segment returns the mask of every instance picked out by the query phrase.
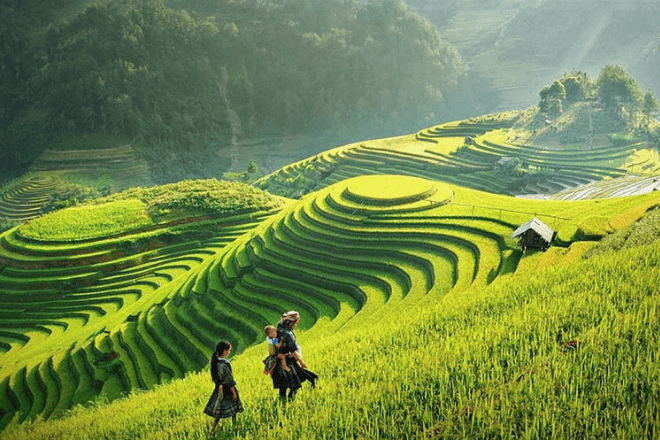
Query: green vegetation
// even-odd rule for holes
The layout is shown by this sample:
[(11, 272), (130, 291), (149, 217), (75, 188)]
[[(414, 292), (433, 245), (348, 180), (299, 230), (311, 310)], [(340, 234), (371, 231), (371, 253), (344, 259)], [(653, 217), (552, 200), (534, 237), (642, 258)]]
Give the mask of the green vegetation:
[(146, 215), (144, 203), (136, 199), (130, 199), (115, 202), (111, 202), (96, 206), (82, 207), (75, 207), (59, 211), (46, 216), (37, 218), (20, 228), (20, 232), (24, 237), (41, 241), (73, 241), (104, 237), (149, 226), (153, 224), (150, 218)]
[(133, 186), (149, 186), (153, 185), (150, 175), (150, 167), (146, 160), (139, 158), (135, 148), (128, 144), (112, 147), (106, 144), (103, 148), (95, 148), (94, 140), (87, 136), (82, 136), (76, 141), (84, 144), (73, 148), (73, 146), (63, 150), (49, 149), (43, 152), (32, 164), (30, 170), (39, 173), (57, 173), (72, 183), (92, 187), (105, 194), (112, 192), (118, 192)]
[[(334, 332), (343, 320), (327, 321), (299, 334), (307, 362), (322, 378), (316, 390), (303, 389), (294, 403), (278, 407), (268, 379), (258, 372), (264, 349), (261, 345), (232, 358), (234, 372), (246, 411), (239, 416), (239, 435), (246, 438), (322, 438), (366, 437), (397, 438), (576, 438), (654, 438), (658, 432), (658, 406), (656, 342), (658, 335), (658, 297), (651, 287), (659, 284), (657, 266), (660, 262), (660, 248), (657, 243), (598, 256), (576, 264), (545, 269), (532, 275), (439, 296), (431, 293), (421, 302), (406, 301), (386, 313), (370, 315), (359, 313), (354, 319), (360, 323)], [(136, 394), (108, 405), (101, 402), (88, 409), (79, 408), (61, 420), (4, 431), (6, 439), (73, 438), (206, 438), (209, 419), (201, 413), (212, 386), (207, 370), (150, 392)], [(337, 340), (343, 341), (342, 356), (329, 358), (327, 354), (336, 351)]]
[[(439, 113), (439, 103), (449, 103), (452, 88), (465, 70), (460, 56), (428, 22), (399, 2), (367, 3), (355, 0), (237, 1), (204, 2), (193, 0), (121, 0), (97, 3), (75, 2), (79, 12), (66, 0), (30, 8), (31, 2), (10, 1), (2, 8), (9, 23), (21, 24), (3, 32), (2, 83), (8, 92), (0, 104), (0, 132), (7, 135), (1, 141), (0, 162), (7, 170), (31, 163), (43, 149), (80, 143), (80, 138), (107, 139), (111, 146), (134, 140), (142, 146), (141, 154), (149, 160), (154, 182), (165, 183), (193, 176), (221, 176), (228, 166), (219, 159), (216, 150), (232, 145), (239, 137), (320, 131), (343, 125), (344, 130), (370, 127), (370, 133), (422, 123), (431, 112)], [(29, 21), (35, 9), (42, 10), (43, 20)]]
[[(298, 197), (348, 177), (388, 172), (422, 177), (486, 191), (513, 195), (526, 194), (551, 194), (591, 182), (626, 176), (630, 172), (652, 176), (658, 165), (652, 154), (643, 155), (642, 150), (655, 151), (653, 147), (635, 135), (612, 137), (607, 128), (611, 118), (604, 111), (594, 112), (588, 103), (580, 102), (574, 104), (550, 126), (538, 120), (541, 115), (537, 108), (518, 113), (507, 113), (443, 124), (423, 130), (414, 135), (366, 141), (339, 147), (289, 165), (256, 181), (255, 185), (270, 192), (290, 197)], [(590, 139), (588, 130), (590, 118), (605, 131)], [(574, 146), (562, 143), (564, 137), (582, 141)], [(594, 140), (602, 144), (589, 145)]]
[(145, 203), (147, 212), (154, 221), (159, 222), (177, 219), (183, 216), (190, 217), (198, 215), (222, 216), (228, 214), (232, 214), (277, 208), (283, 203), (280, 199), (258, 189), (241, 182), (219, 181), (215, 179), (205, 180), (187, 180), (175, 183), (148, 188), (132, 188), (123, 192), (93, 201), (94, 204), (104, 204), (108, 202), (134, 199), (138, 199)]
[[(470, 99), (461, 57), (436, 29), (400, 1), (320, 0), (117, 0), (89, 3), (84, 0), (7, 0), (0, 7), (0, 168), (31, 170), (0, 187), (0, 259), (0, 438), (205, 438), (207, 427), (201, 409), (210, 391), (207, 360), (218, 338), (234, 343), (236, 374), (246, 409), (238, 433), (247, 438), (653, 438), (660, 434), (657, 349), (658, 329), (659, 198), (655, 175), (660, 169), (657, 99), (619, 65), (606, 65), (596, 80), (577, 70), (542, 87), (538, 107), (434, 125), (411, 135), (348, 144), (296, 162), (258, 180), (258, 164), (244, 155), (245, 172), (235, 163), (244, 137), (263, 137), (270, 148), (292, 135), (306, 133), (318, 146), (325, 133), (391, 133), (460, 111)], [(470, 63), (478, 79), (488, 58), (509, 60), (508, 73), (538, 71), (518, 66), (505, 50), (507, 35), (537, 34), (548, 47), (562, 46), (534, 27), (552, 2), (566, 22), (571, 2), (469, 1), (483, 17), (446, 15), (448, 26), (460, 29), (459, 42), (485, 38), (493, 49)], [(288, 407), (278, 406), (268, 380), (260, 372), (262, 329), (290, 308), (302, 314), (299, 336), (308, 363), (323, 379), (311, 397), (306, 390)], [(511, 233), (530, 217), (538, 217), (558, 233), (548, 251), (520, 250)], [(211, 175), (233, 181), (181, 181), (181, 177)], [(459, 0), (450, 0), (437, 7), (454, 12)], [(153, 182), (178, 182), (153, 188)]]
[[(660, 14), (660, 7), (657, 3), (611, 0), (605, 9), (597, 0), (540, 2), (524, 0), (454, 0), (432, 3), (427, 0), (407, 0), (410, 5), (438, 26), (443, 35), (456, 46), (471, 67), (466, 76), (478, 85), (475, 91), (485, 114), (497, 108), (525, 108), (537, 100), (539, 90), (575, 67), (586, 72), (599, 72), (605, 64), (619, 64), (635, 76), (638, 82), (660, 97), (660, 79), (657, 74), (660, 64), (660, 36), (655, 22)], [(473, 97), (465, 93), (466, 100)]]
[[(415, 135), (378, 139), (345, 145), (293, 163), (257, 180), (254, 185), (276, 194), (296, 198), (349, 177), (372, 174), (393, 173), (422, 177), (491, 192), (513, 195), (549, 195), (560, 192), (564, 198), (572, 197), (572, 188), (595, 182), (626, 177), (630, 174), (644, 177), (653, 176), (659, 168), (657, 140), (660, 130), (657, 121), (651, 119), (651, 103), (646, 107), (632, 96), (638, 96), (639, 88), (634, 79), (617, 67), (606, 66), (598, 80), (590, 79), (586, 73), (578, 71), (565, 75), (540, 91), (541, 101), (539, 105), (519, 112), (505, 112), (441, 124), (419, 131)], [(643, 185), (636, 185), (618, 195), (627, 195), (646, 190)], [(627, 90), (637, 90), (627, 99), (622, 94)], [(646, 96), (650, 103), (654, 97), (649, 92)]]
[(48, 202), (41, 207), (41, 212), (46, 213), (61, 209), (78, 205), (87, 200), (101, 197), (102, 195), (108, 195), (106, 190), (104, 194), (99, 190), (90, 186), (66, 182), (61, 186), (50, 192)]
[[(597, 402), (612, 398), (615, 406), (629, 407), (631, 395), (647, 411), (657, 410), (643, 396), (605, 391), (566, 409), (582, 391), (582, 382), (569, 393), (555, 393), (554, 384), (570, 376), (593, 377), (596, 362), (576, 369), (561, 359), (569, 350), (577, 355), (619, 298), (598, 301), (602, 286), (578, 293), (575, 269), (584, 266), (586, 273), (608, 264), (608, 251), (625, 249), (621, 242), (650, 244), (655, 236), (654, 215), (635, 223), (660, 202), (653, 177), (628, 175), (635, 167), (650, 175), (657, 167), (657, 151), (635, 130), (628, 130), (631, 121), (590, 101), (596, 89), (586, 76), (574, 72), (542, 92), (545, 100), (563, 104), (549, 124), (540, 108), (496, 114), (438, 125), (410, 135), (345, 145), (292, 164), (247, 186), (258, 170), (254, 162), (233, 181), (191, 180), (155, 187), (137, 187), (99, 198), (102, 176), (94, 180), (95, 155), (99, 163), (120, 157), (128, 164), (136, 151), (131, 147), (87, 149), (88, 165), (76, 170), (72, 151), (49, 151), (40, 157), (34, 177), (14, 180), (3, 187), (5, 212), (27, 216), (11, 206), (27, 205), (24, 194), (40, 187), (44, 192), (34, 202), (34, 217), (45, 207), (72, 204), (0, 234), (0, 396), (0, 425), (9, 436), (22, 430), (9, 425), (60, 417), (77, 404), (121, 398), (138, 390), (147, 390), (204, 369), (217, 338), (229, 338), (242, 359), (252, 359), (264, 325), (276, 321), (284, 309), (297, 309), (303, 317), (301, 340), (313, 341), (310, 360), (324, 351), (324, 339), (346, 338), (362, 351), (347, 350), (346, 363), (324, 364), (319, 369), (333, 386), (356, 391), (356, 399), (346, 399), (342, 392), (325, 394), (308, 407), (294, 407), (305, 424), (299, 432), (303, 437), (322, 427), (331, 438), (340, 428), (357, 436), (389, 436), (384, 420), (392, 413), (405, 433), (427, 436), (486, 435), (568, 436), (568, 431), (591, 435), (621, 425), (626, 434), (635, 435), (640, 428)], [(395, 341), (406, 341), (418, 358), (419, 366), (390, 371), (398, 385), (384, 386), (361, 361), (387, 372), (386, 359), (364, 358), (377, 343), (394, 344), (393, 353), (407, 351)], [(245, 415), (245, 434), (274, 437), (280, 436), (259, 425), (272, 415), (271, 396), (260, 390), (264, 377), (242, 370), (257, 406)], [(558, 232), (553, 246), (547, 252), (521, 251), (511, 237), (514, 229), (534, 216)], [(571, 428), (558, 427), (556, 416), (575, 409), (604, 419), (605, 429), (570, 418)], [(98, 426), (108, 437), (151, 436), (154, 432), (137, 421), (117, 430), (109, 425)], [(189, 428), (193, 415), (176, 426), (149, 425), (201, 435), (202, 428)], [(542, 194), (567, 189), (554, 200), (509, 197), (514, 194)], [(586, 308), (585, 316), (553, 309), (570, 303)], [(581, 134), (586, 126), (594, 128), (588, 137), (567, 145), (561, 139)], [(397, 322), (404, 326), (390, 339), (377, 331)], [(619, 275), (630, 280), (649, 268), (641, 265)], [(331, 407), (340, 408), (335, 422), (317, 415)], [(594, 352), (606, 359), (618, 352), (602, 346)], [(551, 403), (552, 412), (537, 406), (536, 397)], [(420, 315), (434, 326), (413, 322), (411, 316)], [(193, 375), (186, 380), (201, 388), (203, 379)], [(632, 384), (632, 377), (621, 373), (616, 380)], [(645, 321), (645, 312), (632, 308), (630, 313)], [(444, 334), (440, 347), (428, 343)], [(575, 186), (599, 180), (599, 187)], [(614, 244), (596, 242), (611, 235)], [(656, 430), (650, 417), (642, 424)], [(128, 166), (126, 173), (141, 174)]]
[[(202, 368), (208, 359), (204, 353), (217, 329), (213, 310), (205, 300), (193, 307), (179, 307), (184, 298), (203, 288), (208, 264), (227, 244), (279, 210), (287, 202), (241, 183), (208, 181), (189, 181), (153, 188), (137, 188), (50, 213), (0, 235), (0, 352), (2, 369), (0, 418), (2, 427), (14, 416), (21, 422), (39, 417), (59, 416), (76, 404), (101, 396), (112, 399), (136, 389), (145, 389)], [(182, 357), (172, 346), (180, 347), (186, 354)]]
[(643, 247), (655, 242), (660, 241), (660, 210), (655, 209), (651, 211), (634, 224), (611, 234), (605, 237), (592, 249), (585, 253), (585, 257), (590, 257), (596, 255), (601, 255), (613, 252), (618, 252), (624, 249)]
[(603, 104), (607, 108), (614, 111), (621, 111), (622, 106), (625, 111), (629, 111), (641, 108), (644, 97), (642, 90), (636, 80), (631, 76), (620, 66), (610, 66), (605, 67), (602, 71), (597, 81), (597, 94), (598, 98)]
[[(577, 71), (565, 75), (559, 80), (554, 81), (552, 85), (544, 87), (539, 93), (540, 97), (539, 108), (542, 114), (552, 117), (559, 117), (563, 112), (564, 106), (585, 100), (597, 100), (602, 109), (621, 118), (629, 129), (638, 129), (643, 125), (649, 125), (651, 116), (658, 110), (657, 98), (648, 90), (645, 94), (635, 79), (620, 66), (606, 65), (597, 79), (591, 79), (585, 72)], [(643, 120), (638, 117), (641, 112)], [(589, 129), (593, 131), (593, 126)]]
[(3, 231), (26, 221), (38, 217), (42, 213), (53, 198), (53, 194), (60, 194), (68, 184), (59, 173), (29, 173), (18, 178), (11, 180), (0, 187), (0, 231)]
[[(177, 225), (171, 214), (184, 208), (197, 215), (207, 203), (206, 191), (223, 200), (221, 187), (231, 187), (239, 200), (249, 200), (253, 189), (237, 182), (188, 182), (151, 189), (136, 189), (50, 214), (42, 219), (64, 219), (72, 212), (106, 212), (131, 201), (136, 213), (153, 210), (170, 223), (160, 223), (158, 229), (66, 243), (36, 241), (25, 236), (26, 225), (1, 235), (0, 262), (5, 267), (0, 276), (2, 292), (0, 347), (4, 351), (0, 392), (9, 397), (2, 407), (2, 425), (14, 418), (20, 423), (40, 417), (59, 417), (63, 411), (98, 396), (113, 399), (138, 389), (147, 389), (204, 368), (216, 339), (229, 338), (239, 354), (262, 340), (262, 326), (277, 319), (286, 308), (299, 310), (303, 318), (301, 330), (310, 329), (310, 335), (327, 334), (332, 340), (339, 327), (349, 339), (394, 316), (418, 312), (446, 297), (460, 298), (472, 289), (501, 284), (535, 274), (534, 268), (572, 263), (591, 246), (575, 245), (574, 240), (593, 239), (634, 222), (659, 202), (657, 194), (614, 200), (572, 202), (527, 200), (480, 192), (427, 179), (397, 175), (372, 175), (346, 179), (287, 205), (279, 199), (264, 204), (261, 210), (245, 213), (238, 207), (218, 218)], [(559, 231), (556, 243), (566, 251), (548, 253), (548, 259), (522, 254), (511, 236), (516, 227), (535, 215)], [(432, 417), (422, 425), (412, 420), (409, 429), (441, 422)], [(200, 240), (197, 228), (212, 232)]]

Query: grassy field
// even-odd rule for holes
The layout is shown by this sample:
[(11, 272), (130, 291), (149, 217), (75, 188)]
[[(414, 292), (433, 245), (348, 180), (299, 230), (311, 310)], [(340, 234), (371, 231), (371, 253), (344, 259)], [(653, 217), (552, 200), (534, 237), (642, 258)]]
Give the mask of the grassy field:
[(98, 238), (129, 231), (152, 225), (152, 221), (145, 213), (145, 204), (136, 198), (123, 201), (111, 202), (101, 205), (86, 207), (77, 207), (55, 212), (47, 216), (37, 218), (20, 228), (24, 237), (42, 241), (54, 240), (67, 241), (73, 241)]
[[(264, 324), (275, 322), (284, 309), (298, 309), (304, 319), (302, 341), (338, 337), (334, 332), (377, 332), (379, 324), (402, 314), (418, 314), (447, 295), (455, 297), (509, 280), (514, 285), (546, 267), (571, 265), (608, 232), (628, 226), (660, 203), (659, 194), (594, 201), (546, 201), (511, 198), (414, 177), (381, 175), (350, 178), (289, 204), (256, 217), (238, 212), (206, 224), (216, 231), (205, 240), (185, 239), (165, 244), (159, 230), (111, 238), (98, 238), (71, 243), (37, 240), (23, 235), (29, 224), (3, 234), (1, 285), (3, 289), (2, 359), (3, 424), (62, 415), (74, 405), (99, 397), (111, 399), (175, 379), (204, 368), (216, 338), (232, 339), (238, 354), (259, 343)], [(535, 215), (557, 229), (558, 251), (523, 256), (510, 236), (517, 226)], [(68, 224), (66, 211), (112, 212), (118, 201), (112, 198), (106, 203), (60, 211), (46, 217)], [(195, 234), (201, 225), (193, 222), (187, 234)], [(115, 198), (133, 200), (134, 191)], [(162, 194), (150, 200), (163, 200)]]
[[(444, 124), (411, 135), (346, 145), (290, 165), (249, 186), (237, 182), (187, 181), (151, 188), (137, 187), (32, 219), (0, 235), (0, 438), (205, 438), (208, 420), (200, 413), (208, 390), (207, 360), (217, 340), (227, 338), (234, 344), (235, 369), (246, 408), (238, 431), (247, 438), (371, 438), (628, 438), (655, 437), (658, 427), (655, 351), (657, 294), (654, 265), (660, 255), (654, 225), (660, 200), (653, 176), (629, 176), (630, 167), (654, 164), (658, 156), (630, 135), (592, 149), (541, 143), (553, 137), (548, 128), (530, 133), (531, 112), (511, 112)], [(259, 373), (264, 327), (292, 308), (303, 316), (298, 334), (309, 365), (323, 377), (320, 386), (286, 407), (277, 405), (268, 378)], [(522, 252), (512, 237), (513, 230), (535, 216), (558, 232), (550, 250)], [(25, 178), (4, 186), (7, 201), (28, 190)], [(511, 197), (511, 193), (544, 194), (564, 188), (554, 199)], [(576, 128), (568, 113), (554, 133)], [(48, 183), (37, 173), (34, 186)], [(502, 159), (515, 159), (511, 169)]]
[[(291, 405), (278, 406), (269, 379), (258, 370), (265, 346), (260, 345), (231, 359), (246, 412), (239, 415), (238, 432), (241, 438), (491, 438), (654, 438), (659, 434), (660, 398), (658, 387), (657, 346), (659, 305), (657, 292), (660, 249), (657, 243), (631, 248), (617, 255), (606, 254), (566, 266), (546, 268), (532, 276), (439, 295), (432, 292), (418, 304), (402, 304), (391, 312), (360, 319), (362, 325), (336, 330), (342, 316), (299, 334), (308, 365), (322, 377), (316, 390), (305, 388)], [(200, 413), (212, 388), (207, 370), (146, 393), (137, 393), (108, 405), (100, 401), (88, 408), (78, 408), (61, 420), (7, 429), (1, 436), (8, 439), (71, 438), (126, 439), (133, 438), (207, 438), (209, 418)], [(231, 430), (226, 424), (218, 436), (222, 438)]]
[(230, 242), (279, 210), (286, 201), (243, 184), (211, 181), (192, 181), (152, 188), (137, 188), (78, 206), (56, 211), (0, 234), (0, 376), (0, 392), (3, 396), (0, 406), (0, 423), (5, 426), (15, 414), (18, 421), (62, 415), (75, 405), (101, 396), (112, 399), (136, 389), (146, 389), (201, 368), (207, 362), (199, 349), (180, 339), (179, 347), (188, 347), (191, 355), (182, 360), (168, 345), (171, 341), (162, 339), (165, 329), (175, 338), (188, 338), (177, 320), (208, 322), (214, 328), (212, 319), (184, 312), (173, 321), (167, 319), (162, 306), (198, 285), (194, 281), (207, 262)]

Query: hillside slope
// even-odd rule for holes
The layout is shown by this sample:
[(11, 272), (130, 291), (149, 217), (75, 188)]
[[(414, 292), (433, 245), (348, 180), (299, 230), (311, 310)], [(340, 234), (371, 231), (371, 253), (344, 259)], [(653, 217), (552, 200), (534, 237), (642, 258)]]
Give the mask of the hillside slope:
[[(19, 422), (60, 415), (75, 404), (101, 396), (111, 399), (140, 388), (146, 389), (204, 367), (217, 338), (231, 339), (238, 353), (261, 341), (262, 326), (276, 321), (284, 309), (299, 309), (306, 328), (330, 338), (338, 328), (356, 331), (407, 308), (473, 288), (482, 288), (502, 278), (515, 280), (529, 276), (541, 268), (573, 262), (593, 245), (592, 241), (632, 223), (660, 201), (660, 193), (614, 200), (565, 202), (517, 199), (402, 175), (379, 175), (347, 179), (286, 205), (266, 201), (254, 205), (248, 191), (238, 191), (236, 198), (252, 206), (245, 212), (235, 208), (216, 218), (191, 217), (181, 226), (173, 215), (178, 208), (199, 216), (190, 206), (203, 206), (214, 199), (203, 188), (189, 196), (165, 200), (154, 190), (128, 190), (123, 199), (53, 213), (0, 235), (0, 284), (2, 299), (0, 332), (0, 392), (7, 397), (2, 402), (2, 425), (16, 417)], [(539, 217), (557, 231), (556, 247), (545, 253), (523, 255), (511, 238), (514, 229), (532, 217)], [(82, 220), (76, 228), (91, 226), (85, 219), (100, 217), (114, 219), (109, 225), (99, 222), (71, 242), (72, 218)], [(126, 231), (105, 236), (111, 227)], [(150, 219), (161, 218), (151, 227)]]
[[(434, 27), (403, 4), (336, 0), (316, 1), (196, 1), (128, 0), (90, 3), (84, 11), (70, 18), (70, 0), (46, 4), (45, 18), (65, 16), (66, 20), (11, 27), (3, 31), (0, 72), (4, 93), (0, 102), (0, 171), (12, 171), (30, 164), (40, 152), (63, 139), (96, 135), (138, 142), (157, 152), (148, 156), (155, 164), (152, 177), (158, 184), (194, 177), (216, 177), (233, 164), (216, 157), (218, 148), (237, 148), (240, 139), (341, 132), (352, 139), (368, 137), (378, 132), (397, 132), (419, 126), (430, 113), (451, 115), (451, 108), (463, 108), (451, 91), (463, 73), (463, 62), (452, 46), (442, 39)], [(13, 0), (3, 10), (10, 24), (29, 21), (30, 8)], [(229, 162), (241, 153), (231, 150)]]
[[(403, 302), (390, 313), (362, 319), (359, 325), (328, 335), (320, 327), (298, 334), (309, 366), (322, 377), (316, 390), (304, 389), (290, 405), (278, 405), (269, 380), (259, 370), (266, 346), (261, 345), (232, 358), (234, 372), (246, 411), (239, 415), (238, 434), (245, 438), (330, 438), (362, 437), (375, 438), (558, 438), (654, 438), (660, 433), (657, 349), (659, 297), (657, 292), (660, 245), (656, 243), (537, 270), (534, 274), (443, 295), (431, 294), (419, 304)], [(0, 434), (4, 439), (91, 438), (136, 439), (159, 438), (206, 438), (210, 420), (201, 413), (212, 386), (207, 370), (150, 392), (137, 394), (108, 405), (101, 403), (87, 409), (79, 408), (62, 420), (12, 428)], [(222, 435), (230, 436), (231, 428), (221, 423)]]
[(604, 64), (619, 64), (634, 74), (644, 87), (660, 96), (660, 83), (655, 73), (660, 59), (659, 34), (656, 23), (660, 15), (660, 4), (642, 0), (615, 0), (604, 3), (594, 0), (521, 1), (515, 0), (429, 2), (424, 0), (409, 0), (410, 5), (436, 24), (445, 37), (456, 46), (470, 67), (469, 76), (482, 85), (481, 96), (482, 105), (493, 105), (485, 111), (507, 110), (523, 108), (536, 103), (539, 89), (565, 73), (580, 69), (595, 77)]
[(388, 173), (403, 174), (431, 179), (495, 193), (513, 195), (548, 195), (592, 182), (625, 176), (632, 172), (652, 176), (660, 167), (655, 145), (640, 136), (623, 135), (627, 130), (618, 118), (591, 102), (577, 102), (549, 122), (536, 106), (520, 112), (506, 112), (442, 124), (422, 130), (412, 135), (364, 141), (339, 147), (288, 165), (258, 180), (255, 185), (276, 194), (294, 198), (352, 176)]

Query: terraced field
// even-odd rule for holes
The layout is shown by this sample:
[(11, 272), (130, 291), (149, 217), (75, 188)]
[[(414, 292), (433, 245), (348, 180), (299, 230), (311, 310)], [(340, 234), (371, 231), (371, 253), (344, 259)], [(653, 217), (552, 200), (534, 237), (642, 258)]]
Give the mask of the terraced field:
[(336, 148), (287, 166), (257, 181), (256, 185), (273, 193), (296, 197), (350, 177), (373, 174), (394, 173), (427, 178), (489, 192), (512, 195), (546, 195), (596, 181), (625, 176), (635, 166), (630, 160), (643, 145), (633, 142), (575, 150), (551, 148), (531, 143), (514, 128), (517, 114), (505, 113), (471, 120), (452, 122), (425, 129), (413, 135), (357, 143)]
[(654, 191), (660, 190), (660, 177), (653, 177), (633, 175), (629, 176), (590, 183), (558, 192), (552, 195), (551, 199), (562, 200), (574, 200), (599, 199), (630, 196), (644, 194)]
[(70, 183), (80, 184), (117, 192), (130, 187), (152, 185), (148, 165), (144, 160), (140, 160), (131, 146), (82, 150), (47, 150), (38, 157), (26, 174), (0, 187), (0, 217), (15, 224), (27, 221), (41, 215), (42, 209), (49, 201), (52, 194)]
[(41, 215), (41, 209), (44, 204), (48, 202), (51, 193), (65, 184), (65, 180), (59, 173), (31, 173), (21, 178), (15, 180), (4, 185), (0, 190), (0, 216), (12, 221), (19, 222), (26, 221)]
[[(26, 237), (22, 232), (27, 226), (15, 228), (0, 235), (0, 426), (4, 426), (15, 416), (19, 422), (29, 419), (58, 416), (76, 404), (86, 402), (100, 395), (114, 398), (135, 389), (144, 389), (201, 368), (206, 364), (206, 347), (191, 346), (188, 329), (179, 334), (182, 321), (205, 343), (216, 339), (216, 325), (212, 310), (207, 308), (181, 308), (175, 307), (201, 287), (196, 278), (202, 275), (205, 265), (229, 243), (274, 213), (262, 211), (200, 221), (189, 224), (165, 224), (101, 238), (73, 241), (44, 241)], [(201, 229), (214, 238), (201, 240), (193, 238)], [(200, 327), (200, 323), (208, 323), (210, 327)]]
[(64, 172), (71, 181), (78, 183), (90, 184), (96, 187), (109, 187), (116, 191), (135, 186), (152, 186), (148, 165), (145, 161), (138, 158), (136, 153), (132, 146), (126, 145), (121, 147), (90, 149), (60, 150), (45, 150), (30, 167), (30, 171), (37, 172), (59, 171)]
[[(408, 136), (361, 142), (336, 148), (284, 167), (254, 184), (271, 193), (300, 199), (269, 204), (269, 195), (250, 187), (227, 201), (219, 184), (181, 182), (166, 190), (139, 187), (88, 205), (80, 211), (66, 210), (35, 219), (50, 193), (68, 182), (111, 186), (148, 184), (146, 165), (136, 159), (131, 147), (73, 152), (49, 151), (38, 160), (30, 174), (1, 188), (0, 215), (23, 223), (0, 236), (0, 430), (9, 423), (61, 416), (75, 405), (101, 397), (113, 399), (137, 389), (146, 389), (204, 368), (217, 339), (230, 339), (237, 354), (262, 340), (263, 325), (276, 322), (283, 310), (294, 309), (301, 312), (303, 327), (315, 335), (330, 335), (340, 329), (349, 331), (436, 301), (450, 292), (454, 295), (514, 277), (527, 277), (540, 268), (572, 264), (605, 235), (631, 224), (660, 202), (654, 177), (628, 175), (635, 167), (652, 176), (660, 162), (656, 153), (631, 140), (589, 149), (543, 147), (516, 124), (520, 114), (511, 112), (435, 126)], [(557, 231), (556, 242), (546, 253), (523, 254), (511, 237), (515, 228), (535, 216)], [(510, 195), (542, 195), (544, 200)], [(252, 203), (264, 203), (260, 209), (243, 207)]]
[[(135, 389), (144, 389), (203, 368), (217, 339), (231, 339), (238, 353), (261, 340), (263, 325), (275, 322), (284, 309), (300, 310), (305, 328), (351, 328), (371, 319), (398, 313), (452, 291), (457, 293), (471, 286), (484, 286), (500, 278), (533, 271), (535, 267), (569, 261), (589, 249), (589, 243), (572, 245), (574, 240), (626, 226), (660, 202), (658, 193), (618, 200), (570, 202), (526, 200), (490, 194), (420, 178), (398, 175), (356, 176), (309, 195), (276, 213), (266, 212), (224, 218), (206, 225), (216, 231), (213, 239), (167, 242), (159, 229), (75, 242), (46, 242), (25, 238), (18, 227), (0, 236), (0, 295), (0, 363), (1, 423), (56, 416), (75, 405), (100, 395), (113, 398)], [(558, 230), (558, 250), (525, 260), (510, 236), (520, 224), (536, 215)]]

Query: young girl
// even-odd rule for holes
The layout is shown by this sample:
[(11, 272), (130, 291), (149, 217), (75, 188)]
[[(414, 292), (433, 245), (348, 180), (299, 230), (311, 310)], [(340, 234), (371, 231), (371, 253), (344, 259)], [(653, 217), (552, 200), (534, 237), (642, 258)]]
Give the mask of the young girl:
[(230, 352), (232, 347), (230, 343), (226, 341), (222, 341), (217, 344), (216, 349), (211, 358), (211, 374), (214, 384), (214, 390), (204, 410), (204, 413), (215, 418), (210, 434), (214, 435), (220, 418), (232, 417), (232, 423), (235, 427), (236, 419), (236, 414), (243, 411), (243, 407), (234, 381), (230, 362), (226, 359)]
[(282, 345), (282, 341), (278, 334), (277, 328), (271, 325), (267, 325), (264, 330), (267, 337), (269, 355), (262, 361), (264, 364), (264, 374), (271, 374), (278, 360), (281, 362), (282, 368), (286, 371), (290, 371), (286, 361), (285, 355), (279, 352)]

